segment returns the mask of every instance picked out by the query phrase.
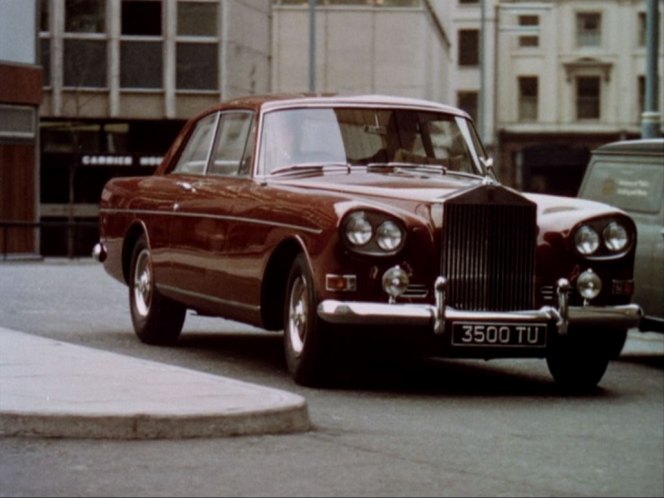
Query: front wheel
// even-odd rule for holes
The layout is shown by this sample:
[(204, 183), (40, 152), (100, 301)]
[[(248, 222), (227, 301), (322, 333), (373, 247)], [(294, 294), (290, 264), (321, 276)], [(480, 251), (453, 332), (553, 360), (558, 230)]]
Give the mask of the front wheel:
[(158, 290), (155, 284), (151, 253), (145, 235), (141, 235), (133, 249), (129, 285), (129, 297), (132, 322), (136, 334), (141, 341), (148, 344), (168, 344), (176, 341), (181, 332), (185, 318), (186, 308), (180, 304), (162, 295)]
[(312, 278), (304, 255), (300, 254), (293, 263), (288, 277), (284, 307), (284, 347), (287, 366), (295, 381), (303, 385), (318, 385), (322, 383), (329, 372), (328, 358), (333, 354), (329, 350), (330, 340), (324, 323), (319, 320), (316, 312), (317, 300)]
[(555, 381), (563, 390), (573, 392), (586, 392), (595, 389), (605, 373), (610, 360), (614, 358), (616, 349), (601, 339), (605, 339), (600, 332), (595, 330), (582, 330), (570, 329), (567, 335), (556, 337), (546, 358), (549, 370)]

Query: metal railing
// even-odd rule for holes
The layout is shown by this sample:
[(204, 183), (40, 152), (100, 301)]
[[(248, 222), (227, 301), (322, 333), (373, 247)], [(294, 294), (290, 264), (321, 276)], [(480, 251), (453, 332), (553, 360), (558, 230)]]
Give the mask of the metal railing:
[[(31, 245), (35, 254), (50, 256), (63, 256), (71, 259), (82, 256), (90, 256), (93, 246), (98, 240), (99, 226), (98, 221), (76, 219), (72, 221), (40, 221), (36, 222), (9, 220), (0, 220), (0, 226), (2, 257), (3, 262), (8, 259), (10, 254), (27, 254)], [(10, 244), (11, 237), (25, 230), (38, 230), (38, 232), (26, 238), (25, 248), (17, 247), (16, 243)]]

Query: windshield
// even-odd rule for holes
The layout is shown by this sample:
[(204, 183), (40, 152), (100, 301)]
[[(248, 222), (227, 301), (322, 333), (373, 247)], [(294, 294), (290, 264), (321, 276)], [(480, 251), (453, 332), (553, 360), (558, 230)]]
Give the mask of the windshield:
[(388, 165), (393, 163), (419, 165), (436, 165), (443, 170), (475, 174), (481, 174), (478, 158), (484, 155), (483, 150), (477, 150), (476, 135), (472, 123), (462, 117), (443, 113), (395, 109), (325, 108), (274, 111), (264, 115), (260, 151), (260, 174), (268, 174), (292, 167), (335, 164), (344, 165)]

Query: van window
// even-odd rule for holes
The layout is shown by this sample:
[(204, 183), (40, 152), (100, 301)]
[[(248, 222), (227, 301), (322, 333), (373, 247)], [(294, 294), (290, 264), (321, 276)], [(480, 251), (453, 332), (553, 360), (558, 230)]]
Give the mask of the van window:
[(580, 192), (580, 197), (599, 201), (613, 205), (625, 210), (648, 213), (658, 213), (664, 188), (664, 168), (657, 164), (639, 164), (632, 161), (626, 162), (599, 159), (595, 162)]

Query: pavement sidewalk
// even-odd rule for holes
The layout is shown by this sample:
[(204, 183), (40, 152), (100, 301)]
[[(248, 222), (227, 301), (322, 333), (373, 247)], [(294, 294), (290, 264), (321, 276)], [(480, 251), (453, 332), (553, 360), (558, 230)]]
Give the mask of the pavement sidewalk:
[(20, 436), (86, 438), (139, 439), (213, 437), (306, 431), (310, 426), (307, 403), (303, 397), (292, 393), (182, 368), (57, 341), (0, 327), (0, 437)]

